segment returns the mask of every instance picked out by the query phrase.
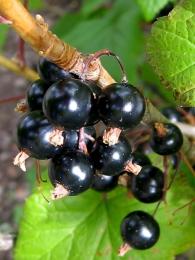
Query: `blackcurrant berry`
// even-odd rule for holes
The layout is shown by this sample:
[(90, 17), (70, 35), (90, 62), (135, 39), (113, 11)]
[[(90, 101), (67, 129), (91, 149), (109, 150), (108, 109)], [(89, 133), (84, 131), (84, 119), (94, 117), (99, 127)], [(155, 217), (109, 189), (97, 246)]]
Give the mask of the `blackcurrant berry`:
[(17, 140), (19, 149), (25, 152), (30, 156), (34, 158), (42, 160), (51, 158), (62, 151), (62, 146), (54, 146), (54, 145), (50, 143), (49, 137), (55, 129), (41, 111), (33, 111), (29, 113), (24, 115), (20, 120), (18, 124), (17, 131)]
[(171, 122), (175, 123), (173, 122), (181, 122), (183, 121), (181, 113), (173, 107), (167, 107), (163, 109), (162, 112), (166, 118), (167, 117)]
[(91, 81), (86, 81), (88, 82), (85, 82), (88, 86), (92, 92), (93, 94), (92, 108), (91, 109), (88, 121), (87, 121), (86, 125), (91, 126), (89, 125), (93, 125), (95, 124), (100, 120), (98, 112), (98, 99), (102, 92), (101, 88), (98, 85)]
[(55, 186), (58, 184), (62, 185), (65, 189), (67, 191), (68, 195), (76, 195), (87, 190), (91, 186), (93, 178), (94, 173), (94, 169), (93, 166), (87, 156), (82, 153), (77, 151), (78, 152), (68, 152), (62, 156), (56, 157), (55, 158), (51, 160), (49, 167), (49, 177), (51, 181), (51, 183)]
[(37, 110), (42, 110), (42, 106), (43, 98), (45, 93), (49, 87), (50, 85), (46, 82), (42, 80), (39, 79), (34, 82), (33, 83), (29, 89), (28, 88), (27, 95), (27, 100), (28, 106), (30, 111)]
[(72, 74), (62, 69), (55, 64), (44, 58), (41, 58), (39, 61), (37, 69), (40, 77), (43, 80), (50, 83), (51, 84), (57, 81), (62, 80), (66, 78), (72, 78), (73, 76)]
[(135, 151), (135, 152), (132, 153), (131, 156), (132, 163), (137, 164), (141, 166), (151, 165), (151, 162), (149, 158), (144, 154), (140, 152)]
[(170, 155), (179, 151), (183, 143), (183, 136), (180, 130), (177, 126), (173, 124), (167, 123), (162, 124), (156, 123), (153, 128), (153, 132), (151, 138), (150, 144), (152, 148), (157, 154), (164, 155)]
[(90, 113), (92, 105), (92, 93), (88, 86), (80, 81), (75, 79), (67, 79), (62, 81), (59, 81), (50, 86), (46, 93), (44, 97), (43, 106), (43, 110), (45, 114), (51, 122), (58, 126), (65, 127), (63, 128), (73, 130), (75, 129), (79, 129), (85, 125), (89, 118)]
[(97, 173), (96, 173), (93, 178), (92, 186), (91, 188), (97, 191), (102, 192), (108, 192), (112, 190), (117, 186), (118, 182), (118, 176), (110, 176), (104, 175)]
[(162, 198), (163, 194), (164, 182), (164, 176), (161, 170), (156, 167), (154, 167), (150, 165), (143, 167), (138, 175), (133, 175), (131, 179), (131, 190), (134, 196), (140, 201), (146, 203), (152, 203), (158, 201)]
[(141, 211), (135, 211), (130, 213), (129, 213), (123, 220), (121, 224), (121, 235), (125, 243), (129, 244), (130, 247), (137, 249), (141, 249), (141, 250), (150, 248), (151, 247), (158, 241), (160, 234), (160, 229), (159, 225), (155, 219), (152, 216), (145, 212)]
[(98, 107), (100, 116), (104, 123), (108, 126), (116, 128), (126, 129), (131, 128), (139, 124), (144, 114), (145, 110), (145, 103), (144, 99), (142, 95), (136, 88), (131, 85), (124, 83), (115, 83), (110, 85), (104, 89), (102, 94), (99, 99)]
[(64, 140), (63, 149), (63, 150), (68, 151), (73, 151), (78, 149), (78, 139), (79, 141), (78, 132), (75, 130), (65, 130), (63, 133)]
[(99, 169), (103, 175), (108, 175), (112, 176), (120, 174), (122, 172), (126, 162), (130, 159), (131, 153), (131, 147), (126, 138), (122, 136), (120, 136), (118, 143), (114, 145), (110, 145), (103, 143), (101, 136), (97, 141), (95, 146), (91, 153), (91, 157), (95, 167), (98, 171)]

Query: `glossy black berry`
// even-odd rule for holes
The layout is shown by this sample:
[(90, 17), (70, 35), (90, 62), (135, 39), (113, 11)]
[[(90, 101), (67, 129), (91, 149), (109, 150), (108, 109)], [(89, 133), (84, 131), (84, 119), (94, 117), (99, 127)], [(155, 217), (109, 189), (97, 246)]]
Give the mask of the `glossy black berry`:
[(145, 103), (144, 98), (140, 92), (136, 88), (131, 85), (123, 83), (115, 83), (110, 85), (104, 89), (102, 94), (99, 99), (99, 103), (98, 105), (100, 117), (107, 126), (125, 129), (131, 128), (139, 124), (144, 114), (145, 110)]
[(122, 172), (125, 165), (130, 158), (131, 154), (131, 147), (126, 138), (122, 136), (120, 136), (118, 143), (114, 145), (110, 145), (103, 143), (102, 138), (98, 139), (94, 148), (92, 151), (91, 156), (93, 162), (96, 169), (100, 170), (103, 175), (107, 175), (112, 176), (120, 174)]
[(79, 137), (78, 136), (78, 132), (75, 130), (65, 130), (63, 133), (64, 140), (63, 149), (63, 150), (68, 151), (73, 151), (78, 149), (78, 141)]
[(162, 199), (163, 194), (164, 180), (164, 176), (162, 171), (156, 167), (149, 165), (147, 166), (143, 166), (139, 174), (135, 176), (135, 175), (132, 176), (131, 183), (131, 190), (134, 196), (140, 201), (146, 203), (151, 203), (156, 202)]
[(66, 78), (72, 78), (73, 76), (72, 74), (60, 68), (55, 64), (44, 58), (41, 58), (39, 61), (37, 69), (40, 77), (41, 77), (41, 79), (51, 84), (57, 81), (62, 80)]
[(151, 162), (149, 158), (144, 154), (140, 152), (135, 151), (135, 152), (132, 153), (131, 156), (132, 163), (137, 164), (141, 166), (151, 165)]
[(135, 211), (130, 213), (123, 219), (123, 220), (121, 224), (121, 235), (125, 243), (129, 244), (130, 247), (137, 249), (141, 249), (141, 250), (150, 248), (151, 247), (158, 241), (160, 234), (160, 229), (159, 225), (155, 219), (152, 216), (145, 212), (141, 211)]
[(183, 121), (181, 113), (175, 108), (173, 107), (167, 107), (163, 109), (162, 112), (166, 118), (167, 117), (171, 122), (175, 123), (173, 122), (181, 122)]
[(86, 83), (92, 92), (93, 94), (92, 108), (91, 109), (88, 121), (87, 121), (86, 125), (88, 125), (88, 126), (96, 124), (100, 119), (98, 111), (98, 101), (100, 94), (101, 96), (102, 91), (100, 87), (95, 83), (91, 81), (87, 81)]
[(60, 184), (67, 190), (69, 194), (67, 195), (76, 195), (85, 191), (91, 186), (93, 178), (94, 173), (94, 169), (93, 166), (89, 160), (87, 156), (80, 152), (67, 152), (67, 153), (59, 157), (55, 157), (55, 158), (51, 160), (49, 167), (49, 177), (51, 181), (51, 183), (55, 186), (58, 184)]
[(29, 113), (24, 115), (20, 120), (17, 127), (17, 140), (19, 149), (25, 152), (30, 156), (34, 158), (42, 160), (51, 158), (62, 151), (62, 146), (55, 146), (49, 142), (49, 136), (54, 130), (55, 129), (41, 111), (33, 111)]
[(30, 111), (38, 110), (42, 110), (42, 106), (44, 94), (45, 94), (50, 85), (46, 82), (40, 79), (32, 83), (31, 87), (28, 89), (27, 94), (27, 100), (28, 106)]
[(117, 186), (118, 182), (118, 176), (110, 176), (104, 175), (97, 173), (96, 173), (93, 178), (92, 186), (91, 188), (97, 191), (102, 192), (108, 192), (112, 190)]
[(183, 143), (183, 136), (180, 130), (176, 125), (168, 123), (164, 123), (166, 124), (162, 124), (159, 126), (154, 126), (153, 128), (153, 132), (151, 138), (150, 144), (152, 148), (157, 154), (164, 155), (170, 155), (175, 153), (179, 151)]
[(52, 123), (58, 126), (60, 126), (70, 130), (79, 129), (85, 125), (88, 120), (92, 105), (92, 93), (88, 86), (80, 81), (75, 79), (68, 79), (61, 81), (59, 81), (50, 86), (46, 93), (44, 97), (43, 106), (43, 110), (45, 114)]

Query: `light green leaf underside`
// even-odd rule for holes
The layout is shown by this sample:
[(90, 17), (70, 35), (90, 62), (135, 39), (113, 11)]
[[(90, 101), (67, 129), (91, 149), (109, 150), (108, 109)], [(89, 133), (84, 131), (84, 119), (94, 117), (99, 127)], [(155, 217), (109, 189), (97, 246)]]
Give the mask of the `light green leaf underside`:
[(165, 85), (173, 92), (175, 97), (180, 105), (186, 105), (195, 106), (195, 0), (186, 0), (176, 7), (174, 9), (168, 16), (158, 20), (153, 26), (152, 31), (147, 43), (147, 50), (148, 58), (150, 63)]
[(136, 0), (143, 14), (146, 21), (151, 21), (168, 2), (170, 2), (170, 0)]
[[(118, 249), (122, 242), (120, 235), (120, 223), (124, 216), (130, 212), (136, 210), (143, 210), (152, 213), (156, 204), (148, 205), (137, 202), (135, 199), (129, 198), (124, 188), (119, 188), (108, 194), (106, 199), (100, 194), (93, 191), (89, 191), (77, 197), (70, 197), (48, 204), (43, 198), (40, 193), (36, 193), (30, 197), (27, 201), (15, 251), (15, 260), (53, 260), (57, 259), (70, 260), (117, 260), (121, 259), (117, 254)], [(194, 208), (187, 218), (187, 208), (179, 211), (176, 215), (173, 215), (174, 210), (189, 201), (194, 196), (194, 192), (189, 188), (185, 176), (177, 180), (172, 189), (168, 194), (167, 205), (162, 205), (157, 213), (156, 218), (160, 224), (161, 232), (160, 240), (154, 247), (149, 250), (142, 251), (134, 250), (130, 251), (123, 259), (140, 260), (165, 260), (173, 259), (175, 255), (182, 252), (195, 245), (195, 213)], [(184, 225), (180, 223), (185, 219)]]

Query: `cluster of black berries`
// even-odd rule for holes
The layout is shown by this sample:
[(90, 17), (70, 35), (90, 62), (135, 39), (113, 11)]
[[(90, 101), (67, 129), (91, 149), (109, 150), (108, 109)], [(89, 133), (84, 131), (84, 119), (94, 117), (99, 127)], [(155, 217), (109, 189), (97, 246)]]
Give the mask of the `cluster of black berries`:
[[(64, 71), (49, 61), (42, 59), (39, 64), (38, 68), (40, 79), (34, 82), (27, 93), (28, 112), (20, 119), (17, 129), (17, 141), (20, 152), (13, 162), (25, 170), (25, 161), (29, 156), (39, 160), (51, 159), (49, 163), (49, 177), (54, 187), (52, 194), (53, 199), (80, 194), (90, 188), (100, 192), (107, 192), (115, 188), (125, 176), (131, 176), (127, 185), (138, 200), (145, 203), (157, 202), (163, 198), (164, 178), (161, 170), (153, 166), (147, 156), (138, 152), (132, 152), (131, 146), (126, 137), (123, 130), (128, 130), (138, 125), (142, 120), (145, 110), (145, 101), (141, 93), (134, 87), (127, 83), (114, 83), (102, 90), (95, 82), (84, 81), (72, 74)], [(128, 246), (139, 249), (147, 249), (154, 245), (159, 237), (160, 231), (158, 223), (151, 215), (142, 211), (134, 211), (124, 218), (121, 225), (121, 233), (125, 243), (121, 250), (121, 255)], [(166, 124), (156, 123), (153, 125), (150, 143), (153, 150), (160, 155), (169, 155), (177, 152), (181, 147), (183, 140), (180, 130), (173, 124)], [(97, 126), (93, 127), (101, 120), (107, 128), (96, 138)]]

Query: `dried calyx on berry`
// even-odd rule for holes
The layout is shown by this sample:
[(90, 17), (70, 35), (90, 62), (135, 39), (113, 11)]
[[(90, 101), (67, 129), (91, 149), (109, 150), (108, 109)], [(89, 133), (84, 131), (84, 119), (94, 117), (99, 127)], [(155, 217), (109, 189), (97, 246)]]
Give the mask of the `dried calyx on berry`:
[(126, 171), (131, 172), (134, 174), (138, 174), (142, 167), (134, 163), (132, 163), (131, 156), (131, 147), (127, 139), (122, 135), (121, 135), (117, 143), (112, 145), (105, 144), (102, 137), (98, 138), (90, 155), (96, 169), (100, 171), (104, 175), (113, 176), (121, 174), (121, 172)]
[(164, 155), (170, 155), (175, 153), (179, 151), (182, 146), (183, 142), (183, 136), (180, 130), (176, 125), (169, 123), (155, 123), (153, 127), (153, 130), (150, 142), (150, 144), (152, 148), (157, 154)]
[(61, 198), (65, 196), (73, 196), (81, 193), (85, 191), (91, 187), (94, 173), (94, 168), (88, 157), (84, 154), (80, 152), (68, 152), (65, 154), (54, 158), (50, 161), (49, 170), (49, 177), (51, 182), (55, 187), (52, 193), (52, 199), (57, 199)]
[(129, 213), (123, 220), (121, 224), (121, 235), (123, 239), (124, 243), (121, 247), (119, 251), (119, 255), (122, 256), (128, 251), (132, 248), (138, 249), (142, 250), (150, 248), (155, 245), (155, 244), (158, 240), (160, 235), (160, 229), (159, 225), (155, 219), (152, 216), (147, 213), (143, 211), (136, 211)]
[[(119, 137), (121, 131), (132, 128), (138, 125), (141, 121), (143, 117), (145, 110), (145, 102), (144, 98), (140, 92), (136, 88), (131, 85), (127, 83), (113, 83), (105, 88), (99, 98), (98, 109), (100, 117), (105, 124), (112, 129), (113, 128), (112, 133), (113, 131), (114, 139), (111, 133), (109, 137), (104, 138), (108, 144), (114, 142), (109, 140), (114, 140), (115, 144), (117, 141), (117, 137), (116, 132), (119, 132)], [(119, 129), (120, 131), (117, 131), (114, 129)]]
[[(18, 147), (21, 152), (22, 153), (37, 159), (42, 160), (49, 159), (62, 152), (64, 139), (63, 136), (63, 131), (56, 129), (48, 120), (41, 111), (32, 111), (32, 112), (25, 114), (20, 120), (17, 127), (17, 141)], [(21, 155), (15, 157), (14, 164), (20, 165), (21, 161), (25, 157)], [(58, 136), (56, 135), (56, 131), (58, 131)]]

